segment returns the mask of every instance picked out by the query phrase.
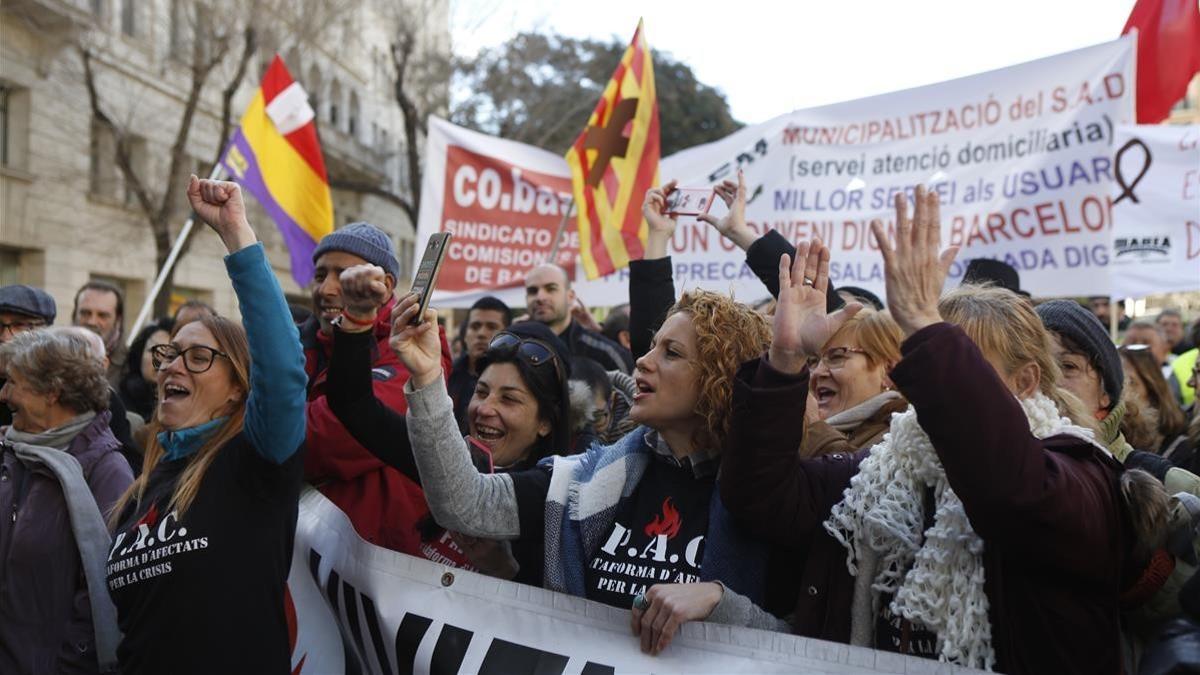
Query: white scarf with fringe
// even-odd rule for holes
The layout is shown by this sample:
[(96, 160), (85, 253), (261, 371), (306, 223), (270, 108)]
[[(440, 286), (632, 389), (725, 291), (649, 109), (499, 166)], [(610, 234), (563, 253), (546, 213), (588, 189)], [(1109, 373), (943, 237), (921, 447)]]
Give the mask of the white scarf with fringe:
[[(927, 434), (919, 425), (914, 408), (893, 416), (889, 431), (880, 443), (873, 447), (823, 527), (848, 550), (847, 563), (850, 573), (857, 576), (860, 560), (877, 561), (877, 565), (865, 564), (864, 573), (877, 570), (871, 584), (871, 606), (878, 611), (880, 595), (891, 594), (890, 610), (896, 615), (935, 631), (940, 661), (991, 671), (994, 666), (988, 599), (984, 591), (983, 541), (973, 530), (958, 496), (950, 488), (943, 468)], [(1093, 433), (1061, 416), (1054, 402), (1041, 392), (1021, 402), (1034, 436), (1041, 439), (1065, 433), (1094, 443)], [(933, 488), (936, 507), (932, 526), (925, 530), (924, 495), (926, 488)]]

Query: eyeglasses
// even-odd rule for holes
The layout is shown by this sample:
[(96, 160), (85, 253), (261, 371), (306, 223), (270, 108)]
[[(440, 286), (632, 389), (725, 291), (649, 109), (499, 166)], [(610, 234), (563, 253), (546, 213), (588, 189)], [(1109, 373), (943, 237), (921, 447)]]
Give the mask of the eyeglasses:
[(34, 320), (35, 321), (26, 321), (0, 322), (0, 335), (7, 332), (13, 335), (44, 326), (46, 322)]
[(510, 332), (503, 331), (496, 334), (488, 344), (487, 353), (490, 354), (494, 352), (498, 354), (515, 352), (521, 358), (534, 367), (539, 367), (548, 363), (552, 363), (559, 381), (564, 381), (562, 367), (553, 349), (544, 342), (535, 338), (522, 338)]
[(211, 368), (217, 356), (229, 358), (227, 354), (214, 348), (203, 345), (197, 345), (181, 350), (173, 344), (159, 344), (150, 349), (153, 368), (159, 371), (163, 370), (181, 356), (187, 371), (196, 374), (204, 373)]
[(824, 363), (828, 369), (833, 370), (842, 368), (849, 359), (851, 354), (867, 354), (865, 350), (849, 347), (837, 347), (829, 350), (819, 356), (809, 356), (807, 362), (810, 370), (815, 369), (819, 364)]

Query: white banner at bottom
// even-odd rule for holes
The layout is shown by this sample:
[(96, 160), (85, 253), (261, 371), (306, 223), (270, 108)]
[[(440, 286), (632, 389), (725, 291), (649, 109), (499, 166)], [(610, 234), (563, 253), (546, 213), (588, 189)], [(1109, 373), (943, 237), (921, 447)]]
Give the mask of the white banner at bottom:
[(958, 673), (977, 672), (917, 658), (778, 633), (703, 623), (688, 623), (661, 656), (642, 655), (630, 630), (628, 612), (579, 598), (447, 567), (375, 546), (358, 537), (345, 514), (311, 487), (301, 497), (291, 573), (288, 584), (294, 608), (292, 659), (293, 675), (323, 675), (367, 673), (536, 673), (550, 675), (599, 675), (618, 672), (757, 673)]

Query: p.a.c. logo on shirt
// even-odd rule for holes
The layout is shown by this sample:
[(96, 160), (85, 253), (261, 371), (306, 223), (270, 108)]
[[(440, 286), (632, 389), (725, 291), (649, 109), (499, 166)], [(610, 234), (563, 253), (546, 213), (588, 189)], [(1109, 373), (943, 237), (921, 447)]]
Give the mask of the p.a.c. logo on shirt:
[(674, 538), (678, 533), (682, 525), (682, 520), (678, 510), (673, 506), (671, 498), (667, 497), (663, 503), (661, 516), (657, 515), (645, 526), (644, 531), (647, 536), (652, 537), (663, 535), (669, 540)]
[(1114, 239), (1114, 254), (1116, 258), (1130, 256), (1142, 259), (1151, 258), (1166, 258), (1170, 256), (1171, 244), (1170, 236), (1165, 235), (1158, 236), (1128, 237), (1119, 237)]

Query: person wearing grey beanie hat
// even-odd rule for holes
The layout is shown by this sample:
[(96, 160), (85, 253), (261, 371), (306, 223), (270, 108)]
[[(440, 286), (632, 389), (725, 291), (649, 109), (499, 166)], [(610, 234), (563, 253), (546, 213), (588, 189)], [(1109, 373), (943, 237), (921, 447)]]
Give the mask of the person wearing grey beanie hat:
[(345, 270), (358, 265), (369, 264), (375, 265), (382, 269), (385, 275), (384, 282), (387, 292), (387, 300), (379, 319), (385, 322), (390, 314), (394, 291), (399, 275), (399, 262), (392, 250), (392, 241), (382, 229), (365, 222), (356, 222), (347, 225), (324, 237), (313, 252), (314, 271), (313, 300), (313, 320), (325, 336), (332, 336), (334, 321), (341, 317), (344, 309), (339, 275)]
[(341, 251), (350, 253), (380, 267), (395, 280), (399, 277), (399, 262), (393, 251), (392, 241), (384, 231), (369, 223), (355, 221), (323, 237), (314, 251), (312, 258), (315, 264), (323, 253), (331, 251)]
[(1124, 373), (1119, 355), (1105, 328), (1090, 311), (1072, 300), (1053, 300), (1037, 306), (1035, 310), (1057, 342), (1056, 357), (1063, 370), (1063, 385), (1083, 401), (1090, 411), (1110, 411), (1122, 400)]

